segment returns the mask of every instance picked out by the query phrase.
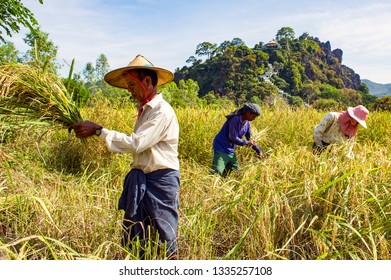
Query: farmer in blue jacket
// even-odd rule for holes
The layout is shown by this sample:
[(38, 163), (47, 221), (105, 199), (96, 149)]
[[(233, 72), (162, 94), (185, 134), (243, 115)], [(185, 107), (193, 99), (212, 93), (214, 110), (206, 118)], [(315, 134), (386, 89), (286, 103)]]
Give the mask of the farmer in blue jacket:
[[(234, 169), (239, 169), (239, 165), (235, 153), (235, 149), (237, 145), (242, 146), (248, 146), (255, 150), (259, 157), (262, 157), (262, 152), (251, 138), (251, 131), (250, 122), (260, 115), (260, 107), (254, 103), (247, 103), (242, 107), (226, 116), (227, 119), (220, 131), (214, 138), (213, 147), (212, 173), (216, 173), (225, 176)], [(246, 140), (242, 139), (245, 135)]]

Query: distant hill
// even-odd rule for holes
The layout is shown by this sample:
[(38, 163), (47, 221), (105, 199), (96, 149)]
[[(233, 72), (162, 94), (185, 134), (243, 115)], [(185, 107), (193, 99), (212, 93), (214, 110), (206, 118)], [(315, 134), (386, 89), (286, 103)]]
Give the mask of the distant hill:
[(391, 96), (391, 84), (381, 84), (370, 81), (371, 80), (362, 79), (361, 81), (367, 85), (369, 90), (370, 94), (375, 96), (378, 97), (387, 96)]
[(226, 40), (219, 45), (211, 42), (203, 42), (197, 45), (195, 54), (186, 61), (188, 65), (176, 69), (174, 81), (178, 84), (182, 80), (194, 80), (199, 87), (198, 96), (202, 98), (211, 98), (222, 97), (240, 104), (250, 100), (254, 102), (268, 102), (282, 92), (292, 97), (289, 102), (300, 104), (304, 101), (310, 105), (319, 106), (331, 106), (331, 104), (350, 105), (358, 102), (368, 105), (376, 100), (376, 96), (366, 93), (367, 86), (363, 87), (360, 77), (354, 70), (343, 64), (343, 51), (339, 49), (332, 49), (330, 41), (323, 42), (318, 38), (305, 33), (296, 38), (293, 28), (283, 27), (276, 33), (276, 38), (265, 44), (261, 41), (250, 48), (239, 38), (235, 38), (230, 41)]

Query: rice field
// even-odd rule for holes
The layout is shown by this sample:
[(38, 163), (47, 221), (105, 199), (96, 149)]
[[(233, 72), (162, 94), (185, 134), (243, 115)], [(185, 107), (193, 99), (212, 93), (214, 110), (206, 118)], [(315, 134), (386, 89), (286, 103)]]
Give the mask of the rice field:
[[(281, 103), (274, 107), (261, 106), (263, 114), (251, 123), (255, 139), (266, 156), (262, 159), (255, 157), (253, 150), (243, 147), (237, 149), (241, 170), (224, 178), (209, 174), (213, 138), (224, 122), (224, 116), (233, 109), (188, 108), (176, 109), (180, 125), (180, 142), (179, 147), (181, 167), (180, 217), (178, 238), (180, 259), (189, 260), (286, 260), (389, 260), (391, 248), (391, 146), (390, 113), (374, 112), (368, 116), (368, 129), (360, 128), (354, 150), (355, 157), (351, 160), (345, 156), (343, 146), (318, 156), (312, 155), (312, 130), (326, 113), (310, 109), (292, 109)], [(130, 154), (115, 154), (107, 151), (104, 144), (94, 137), (82, 143), (61, 126), (42, 126), (30, 125), (1, 131), (7, 140), (0, 144), (0, 259), (32, 260), (39, 259), (69, 260), (78, 259), (137, 259), (138, 255), (121, 246), (121, 225), (123, 212), (117, 210), (117, 202), (122, 190), (122, 183), (132, 159)], [(132, 104), (114, 104), (100, 100), (80, 112), (82, 117), (96, 122), (108, 128), (131, 133), (137, 113)], [(163, 259), (151, 249), (150, 259)]]

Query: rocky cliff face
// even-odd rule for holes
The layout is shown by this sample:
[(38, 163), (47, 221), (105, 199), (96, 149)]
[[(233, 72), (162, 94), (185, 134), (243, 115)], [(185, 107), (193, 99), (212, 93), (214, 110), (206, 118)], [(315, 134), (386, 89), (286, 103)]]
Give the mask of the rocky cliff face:
[(359, 90), (360, 88), (361, 80), (359, 75), (355, 73), (352, 69), (344, 65), (341, 65), (340, 68), (343, 82), (344, 81), (345, 88), (350, 88), (355, 90)]
[(332, 70), (336, 72), (337, 76), (343, 81), (344, 87), (353, 89), (357, 90), (360, 88), (361, 80), (359, 75), (355, 73), (352, 69), (342, 64), (343, 52), (341, 49), (336, 49), (332, 50), (330, 42), (328, 41), (324, 43), (317, 38), (314, 39), (322, 49), (322, 55), (321, 59), (327, 63)]

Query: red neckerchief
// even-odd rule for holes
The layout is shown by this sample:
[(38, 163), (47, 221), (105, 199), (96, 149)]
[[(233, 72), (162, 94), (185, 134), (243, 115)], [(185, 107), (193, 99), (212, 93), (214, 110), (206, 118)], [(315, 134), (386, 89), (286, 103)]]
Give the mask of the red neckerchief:
[(138, 103), (138, 114), (137, 118), (139, 118), (140, 117), (143, 110), (143, 106), (149, 102), (154, 96), (152, 93), (147, 99), (147, 93), (146, 89), (140, 80), (138, 79), (134, 76), (127, 72), (124, 72), (128, 75), (139, 84), (142, 88), (144, 93), (144, 97), (142, 102), (140, 103)]

